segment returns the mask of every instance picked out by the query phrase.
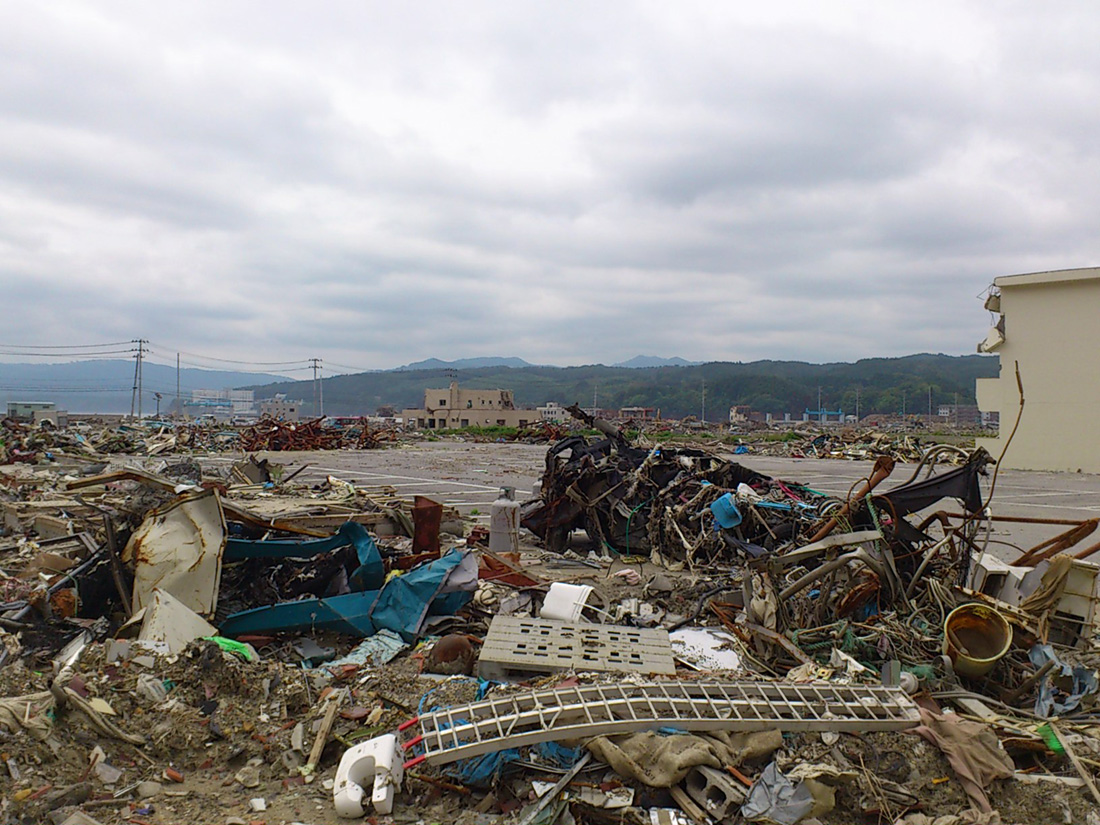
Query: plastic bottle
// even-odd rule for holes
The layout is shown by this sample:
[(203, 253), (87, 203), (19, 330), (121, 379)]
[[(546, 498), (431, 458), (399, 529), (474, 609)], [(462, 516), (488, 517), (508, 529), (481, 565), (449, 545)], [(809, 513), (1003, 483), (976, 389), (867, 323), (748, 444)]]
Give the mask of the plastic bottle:
[(491, 504), (490, 521), (489, 548), (493, 553), (518, 552), (519, 546), (519, 517), (520, 503), (514, 500), (514, 487), (502, 487), (500, 497)]

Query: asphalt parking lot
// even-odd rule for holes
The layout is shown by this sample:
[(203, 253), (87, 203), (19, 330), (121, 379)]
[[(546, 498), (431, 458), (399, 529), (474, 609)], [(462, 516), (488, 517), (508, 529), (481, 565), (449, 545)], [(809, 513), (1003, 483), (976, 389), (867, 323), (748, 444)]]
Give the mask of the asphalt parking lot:
[[(329, 474), (363, 487), (392, 487), (403, 497), (425, 495), (453, 507), (474, 520), (487, 521), (490, 506), (502, 486), (515, 487), (518, 500), (528, 499), (543, 470), (547, 445), (439, 441), (418, 443), (368, 451), (297, 452), (265, 454), (271, 461), (284, 464), (290, 473), (306, 464), (297, 480), (319, 483)], [(1100, 479), (1099, 475), (1005, 470), (999, 476), (991, 509), (995, 515), (1040, 519), (1083, 520), (1100, 516)], [(824, 459), (798, 459), (732, 454), (727, 457), (765, 474), (794, 481), (841, 498), (871, 471), (871, 462)], [(999, 540), (1025, 548), (1067, 528), (1053, 525), (1023, 525), (999, 523), (993, 533)], [(908, 480), (916, 466), (899, 464), (884, 485), (884, 490)], [(224, 465), (234, 459), (218, 456), (207, 459), (207, 463)], [(958, 511), (960, 506), (946, 503), (939, 508)], [(1092, 544), (1087, 538), (1081, 547)]]

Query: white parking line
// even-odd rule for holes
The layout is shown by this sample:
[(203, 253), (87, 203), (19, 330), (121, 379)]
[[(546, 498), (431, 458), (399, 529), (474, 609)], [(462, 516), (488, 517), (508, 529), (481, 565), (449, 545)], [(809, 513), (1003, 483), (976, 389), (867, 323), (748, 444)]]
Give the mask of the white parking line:
[(333, 473), (345, 473), (359, 477), (368, 477), (376, 480), (381, 479), (399, 479), (404, 481), (453, 486), (468, 487), (483, 492), (496, 492), (500, 487), (481, 484), (418, 477), (414, 477), (365, 471), (355, 471), (344, 468), (331, 468), (310, 466), (311, 470)]

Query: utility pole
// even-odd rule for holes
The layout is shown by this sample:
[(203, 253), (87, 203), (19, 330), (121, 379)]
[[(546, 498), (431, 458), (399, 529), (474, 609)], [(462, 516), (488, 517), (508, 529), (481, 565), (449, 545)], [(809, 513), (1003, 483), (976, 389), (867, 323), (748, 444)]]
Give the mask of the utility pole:
[(956, 430), (958, 427), (958, 394), (957, 391), (954, 395), (954, 426)]
[(137, 400), (138, 412), (138, 418), (142, 418), (143, 368), (144, 344), (149, 342), (145, 339), (139, 339), (138, 344), (137, 362), (138, 382), (138, 386), (137, 390), (138, 396)]
[(182, 417), (182, 412), (180, 374), (180, 353), (177, 352), (177, 377), (176, 400), (176, 417), (178, 418)]
[(144, 352), (144, 345), (149, 341), (145, 339), (135, 339), (130, 343), (137, 343), (138, 347), (136, 351), (135, 360), (135, 374), (132, 392), (132, 396), (130, 417), (134, 418), (135, 406), (136, 401), (137, 417), (140, 419), (142, 415), (142, 401), (141, 397), (142, 393), (142, 367)]
[(856, 391), (856, 422), (858, 426), (860, 419), (860, 388), (857, 384)]
[(905, 391), (902, 391), (902, 417), (904, 418), (906, 415), (906, 395)]
[[(131, 407), (129, 418), (133, 420), (135, 413), (137, 396), (138, 394), (138, 377), (140, 366), (140, 360), (139, 356), (135, 355), (135, 369), (132, 388)], [(136, 343), (136, 339), (130, 342), (132, 343)], [(131, 353), (136, 350), (131, 349)]]
[(928, 391), (928, 419), (930, 423), (932, 419), (932, 386), (933, 385), (929, 384)]
[(706, 407), (706, 383), (704, 378), (702, 381), (701, 406), (701, 423), (706, 424), (706, 419), (705, 415)]
[(598, 416), (598, 407), (597, 403), (598, 397), (598, 383), (594, 383), (593, 399), (593, 403), (592, 414), (594, 417)]
[(321, 368), (322, 359), (314, 357), (309, 359), (313, 372), (314, 394), (314, 413), (315, 417), (319, 417), (323, 416), (323, 399), (320, 381), (318, 375)]
[(818, 397), (817, 402), (819, 419), (819, 423), (823, 425), (825, 422), (825, 416), (823, 411), (822, 402), (822, 391), (820, 385), (818, 387)]
[(159, 422), (160, 416), (160, 402), (162, 398), (162, 394), (159, 392), (155, 392), (154, 394), (156, 402), (156, 412), (155, 417)]

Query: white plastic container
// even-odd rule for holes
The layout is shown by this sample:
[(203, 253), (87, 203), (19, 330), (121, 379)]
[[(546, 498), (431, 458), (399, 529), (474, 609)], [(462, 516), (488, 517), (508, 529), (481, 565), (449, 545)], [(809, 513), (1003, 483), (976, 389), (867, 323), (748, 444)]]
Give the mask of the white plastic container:
[(338, 767), (333, 790), (334, 804), (337, 814), (345, 818), (359, 818), (365, 815), (364, 801), (369, 793), (374, 812), (388, 816), (392, 811), (395, 794), (402, 784), (404, 762), (395, 734), (386, 734), (355, 746), (345, 752)]
[(518, 552), (519, 546), (519, 519), (520, 503), (514, 500), (514, 487), (502, 487), (500, 497), (492, 503), (490, 517), (489, 550), (495, 553)]
[(540, 613), (540, 618), (568, 622), (586, 621), (582, 615), (590, 596), (595, 591), (592, 586), (555, 582), (550, 587), (545, 597)]

